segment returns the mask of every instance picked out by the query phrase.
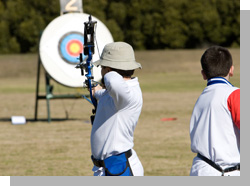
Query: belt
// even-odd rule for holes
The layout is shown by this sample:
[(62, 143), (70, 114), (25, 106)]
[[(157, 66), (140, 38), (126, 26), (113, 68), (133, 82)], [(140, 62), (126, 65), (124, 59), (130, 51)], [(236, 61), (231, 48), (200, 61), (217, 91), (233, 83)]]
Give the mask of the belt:
[(217, 170), (221, 172), (223, 177), (224, 175), (224, 173), (229, 172), (233, 172), (231, 171), (239, 170), (240, 172), (240, 163), (233, 167), (228, 167), (230, 168), (223, 169), (218, 165), (209, 159), (199, 153), (198, 152), (197, 157), (198, 157), (213, 167)]
[[(94, 165), (98, 167), (104, 167), (104, 160), (99, 160), (94, 158), (92, 154), (91, 157), (91, 158)], [(125, 152), (124, 152), (127, 158), (127, 160), (130, 156), (131, 158), (132, 152), (131, 148), (130, 150), (129, 150)]]

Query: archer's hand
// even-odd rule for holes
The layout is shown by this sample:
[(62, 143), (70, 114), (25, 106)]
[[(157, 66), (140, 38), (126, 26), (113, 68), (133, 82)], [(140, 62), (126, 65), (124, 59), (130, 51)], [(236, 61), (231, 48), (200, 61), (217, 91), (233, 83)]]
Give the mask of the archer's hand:
[(98, 84), (98, 85), (92, 88), (92, 95), (95, 96), (95, 92), (104, 88)]

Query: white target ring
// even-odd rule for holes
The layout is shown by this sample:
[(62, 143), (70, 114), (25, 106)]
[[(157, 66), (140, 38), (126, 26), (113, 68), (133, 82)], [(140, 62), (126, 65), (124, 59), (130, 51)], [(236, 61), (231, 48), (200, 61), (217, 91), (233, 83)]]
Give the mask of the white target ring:
[[(84, 32), (84, 22), (87, 22), (89, 18), (89, 14), (79, 13), (68, 13), (70, 14), (65, 14), (54, 19), (45, 29), (42, 35), (40, 42), (39, 48), (40, 58), (45, 69), (53, 79), (59, 83), (69, 87), (82, 87), (85, 81), (86, 77), (81, 75), (81, 70), (74, 67), (79, 63), (79, 53), (82, 53), (84, 40), (83, 34)], [(110, 32), (106, 26), (98, 19), (92, 15), (92, 21), (97, 21), (96, 34), (96, 40), (99, 47), (95, 46), (95, 53), (93, 56), (92, 61), (95, 61), (99, 59), (98, 48), (100, 53), (101, 53), (105, 45), (109, 43), (113, 42), (113, 38)], [(101, 68), (94, 66), (93, 71), (94, 81), (100, 81), (101, 77)]]

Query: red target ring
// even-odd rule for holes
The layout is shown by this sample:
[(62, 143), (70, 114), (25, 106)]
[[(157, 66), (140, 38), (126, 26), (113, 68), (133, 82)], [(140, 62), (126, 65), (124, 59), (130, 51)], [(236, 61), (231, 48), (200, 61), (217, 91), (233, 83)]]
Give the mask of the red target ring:
[(66, 47), (69, 54), (72, 56), (78, 57), (81, 52), (82, 54), (83, 48), (83, 47), (82, 43), (78, 40), (72, 40), (68, 42)]

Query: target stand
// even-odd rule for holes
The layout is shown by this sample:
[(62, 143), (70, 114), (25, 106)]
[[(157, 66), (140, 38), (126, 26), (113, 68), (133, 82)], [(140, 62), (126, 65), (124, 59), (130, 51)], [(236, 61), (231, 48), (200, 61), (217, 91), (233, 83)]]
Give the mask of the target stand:
[[(67, 13), (69, 14), (64, 14), (54, 19), (45, 29), (42, 34), (39, 45), (39, 51), (37, 73), (36, 92), (35, 115), (35, 120), (37, 120), (38, 110), (38, 102), (41, 98), (47, 101), (48, 122), (51, 122), (50, 107), (50, 100), (55, 99), (73, 99), (84, 98), (88, 100), (87, 95), (74, 94), (72, 95), (53, 95), (53, 86), (49, 83), (52, 78), (55, 82), (67, 87), (78, 88), (83, 88), (86, 78), (86, 77), (81, 75), (81, 71), (75, 68), (79, 62), (79, 54), (83, 52), (84, 36), (83, 37), (84, 29), (84, 22), (88, 21), (89, 15), (84, 13)], [(113, 42), (113, 38), (107, 27), (99, 20), (92, 15), (92, 20), (97, 21), (95, 54), (93, 56), (93, 62), (100, 59), (98, 51), (102, 51), (106, 44)], [(45, 72), (45, 77), (46, 95), (39, 95), (39, 88), (41, 65), (43, 65)], [(100, 82), (101, 78), (101, 67), (93, 66), (93, 71), (94, 81)], [(83, 56), (83, 60), (86, 60), (87, 56)]]
[[(40, 95), (39, 91), (40, 85), (39, 87), (40, 81), (40, 76), (42, 63), (41, 62), (40, 55), (38, 58), (37, 74), (36, 89), (35, 112), (34, 120), (36, 121), (38, 120), (37, 116), (38, 112), (38, 101), (41, 100), (46, 100), (47, 108), (47, 121), (50, 122), (51, 122), (50, 105), (50, 100), (55, 99), (79, 99), (79, 98), (83, 99), (83, 97), (88, 98), (89, 98), (89, 95), (75, 94), (66, 94), (54, 95), (53, 92), (53, 85), (50, 84), (51, 77), (50, 76), (46, 71), (44, 71), (45, 83), (45, 95)], [(68, 119), (67, 117), (64, 119)]]

